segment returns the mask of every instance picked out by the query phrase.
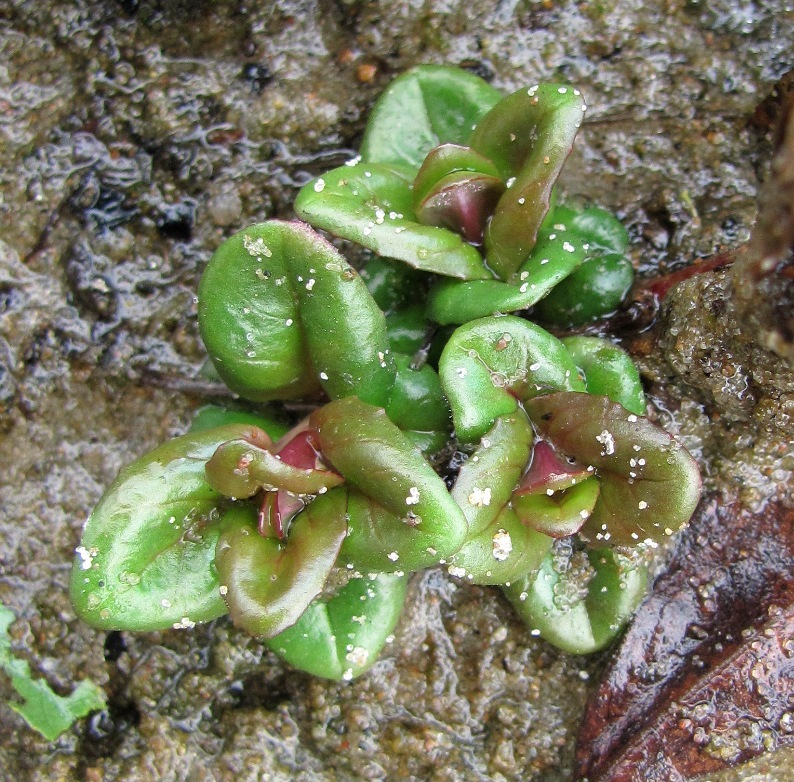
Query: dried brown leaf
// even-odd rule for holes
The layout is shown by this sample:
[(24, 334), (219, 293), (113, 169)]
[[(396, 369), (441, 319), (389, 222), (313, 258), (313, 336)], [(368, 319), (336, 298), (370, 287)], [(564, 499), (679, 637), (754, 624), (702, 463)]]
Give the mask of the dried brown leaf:
[(579, 778), (590, 782), (681, 781), (720, 770), (780, 746), (794, 746), (794, 555), (794, 509), (772, 504), (757, 514), (737, 505), (721, 506), (710, 500), (702, 502), (689, 527), (682, 533), (670, 565), (640, 608), (605, 676), (589, 702), (580, 735), (577, 756)]

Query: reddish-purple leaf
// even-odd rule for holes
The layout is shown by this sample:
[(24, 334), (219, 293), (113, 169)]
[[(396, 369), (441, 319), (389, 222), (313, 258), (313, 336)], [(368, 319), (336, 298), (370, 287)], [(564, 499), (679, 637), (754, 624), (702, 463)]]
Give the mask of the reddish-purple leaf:
[(680, 782), (729, 767), (777, 747), (794, 745), (794, 548), (794, 509), (771, 504), (756, 514), (738, 505), (720, 506), (713, 500), (702, 502), (689, 527), (682, 532), (670, 565), (639, 609), (611, 665), (588, 705), (577, 751), (578, 777), (593, 782), (629, 782), (649, 780)]
[(573, 392), (559, 392), (536, 397), (525, 402), (525, 407), (540, 436), (551, 441), (559, 450), (583, 464), (592, 465), (600, 482), (600, 494), (593, 510), (581, 532), (582, 537), (595, 547), (622, 545), (632, 546), (642, 541), (659, 541), (672, 534), (690, 519), (700, 497), (700, 477), (697, 464), (688, 452), (668, 434), (646, 418), (633, 414), (604, 396)]
[(468, 242), (475, 245), (481, 245), (485, 229), (496, 205), (505, 188), (504, 183), (501, 179), (474, 172), (456, 172), (441, 179), (419, 205), (416, 211), (418, 221), (423, 224), (445, 228), (458, 233)]

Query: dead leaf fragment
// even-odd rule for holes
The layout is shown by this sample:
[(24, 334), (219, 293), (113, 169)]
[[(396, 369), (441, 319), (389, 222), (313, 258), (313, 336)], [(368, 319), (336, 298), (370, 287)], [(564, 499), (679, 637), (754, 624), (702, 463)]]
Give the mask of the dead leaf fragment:
[(682, 534), (670, 565), (639, 609), (613, 661), (587, 707), (577, 752), (578, 778), (590, 782), (635, 782), (653, 780), (680, 782), (717, 771), (782, 746), (794, 746), (794, 554), (794, 509), (772, 504), (757, 515), (738, 505), (719, 506), (714, 499), (702, 502), (690, 525)]

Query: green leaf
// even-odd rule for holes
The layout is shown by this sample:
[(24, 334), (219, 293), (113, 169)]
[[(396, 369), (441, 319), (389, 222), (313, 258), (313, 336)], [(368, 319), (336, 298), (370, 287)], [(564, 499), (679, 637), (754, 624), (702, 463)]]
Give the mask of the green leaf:
[(499, 201), (485, 236), (486, 263), (502, 279), (507, 279), (520, 268), (534, 247), (539, 229), (550, 207), (552, 189), (571, 150), (585, 110), (584, 100), (578, 90), (564, 85), (541, 84), (518, 90), (500, 101), (479, 123), (469, 142), (470, 146), (494, 162), (509, 186)]
[(441, 383), (451, 407), (456, 434), (460, 441), (467, 443), (476, 441), (492, 427), (498, 417), (513, 413), (521, 401), (556, 390), (576, 390), (584, 388), (572, 360), (560, 341), (541, 328), (516, 316), (485, 318), (468, 323), (455, 331), (443, 351), (439, 365)]
[(585, 239), (593, 250), (600, 250), (605, 253), (624, 254), (629, 244), (629, 237), (625, 228), (615, 216), (606, 210), (592, 205), (579, 210), (568, 206), (556, 205), (550, 213), (543, 227), (547, 231), (565, 230), (575, 232)]
[(101, 710), (106, 707), (106, 698), (103, 690), (88, 679), (79, 682), (71, 694), (65, 697), (57, 695), (44, 679), (33, 679), (27, 662), (13, 657), (8, 629), (15, 619), (13, 612), (0, 604), (0, 668), (10, 677), (13, 688), (22, 699), (22, 703), (8, 703), (10, 707), (22, 716), (30, 727), (38, 732), (49, 741), (53, 741), (70, 728), (73, 723), (93, 711)]
[(389, 356), (384, 317), (353, 267), (326, 241), (304, 224), (272, 221), (247, 228), (230, 238), (217, 250), (200, 280), (198, 315), (202, 337), (220, 375), (230, 388), (246, 398), (259, 401), (317, 395), (321, 386), (332, 399), (352, 394), (381, 405), (393, 381), (394, 368)]
[(551, 538), (522, 523), (510, 506), (512, 495), (527, 465), (534, 437), (531, 422), (519, 407), (513, 414), (500, 417), (480, 442), (479, 447), (462, 466), (451, 495), (463, 511), (469, 526), (469, 535), (461, 549), (450, 558), (450, 573), (477, 584), (504, 584), (523, 577), (526, 573), (537, 568), (553, 542)]
[(603, 338), (584, 336), (574, 336), (562, 339), (563, 344), (572, 357), (584, 379), (586, 391), (592, 394), (606, 396), (631, 412), (641, 416), (645, 411), (645, 397), (638, 369), (628, 354), (616, 345)]
[(464, 70), (446, 66), (420, 65), (406, 72), (393, 81), (376, 103), (370, 114), (361, 147), (362, 160), (367, 163), (374, 162), (407, 166), (416, 172), (427, 155), (433, 148), (445, 143), (465, 144), (473, 128), (481, 119), (501, 98), (500, 93), (478, 77)]
[(317, 430), (323, 456), (335, 470), (344, 476), (348, 486), (329, 491), (327, 496), (347, 491), (347, 513), (349, 517), (349, 531), (342, 550), (342, 558), (356, 567), (380, 572), (413, 571), (433, 564), (457, 551), (466, 536), (467, 524), (461, 510), (450, 496), (445, 484), (415, 446), (386, 415), (384, 410), (367, 405), (353, 397), (328, 404), (312, 413), (309, 421)]
[[(550, 211), (539, 230), (534, 248), (518, 270), (506, 281), (490, 280), (463, 281), (444, 279), (436, 281), (430, 291), (428, 299), (428, 316), (441, 324), (462, 323), (481, 317), (527, 309), (535, 305), (539, 313), (549, 297), (553, 297), (549, 309), (563, 307), (595, 317), (613, 310), (617, 304), (614, 296), (624, 296), (627, 289), (622, 280), (617, 287), (611, 285), (612, 276), (603, 281), (603, 291), (585, 290), (580, 287), (566, 288), (566, 280), (578, 275), (583, 266), (589, 265), (590, 271), (585, 275), (588, 286), (595, 284), (592, 273), (603, 262), (611, 267), (612, 261), (607, 259), (621, 258), (620, 264), (632, 266), (623, 256), (628, 240), (625, 229), (614, 217), (604, 210), (592, 206), (578, 211), (569, 207), (557, 206)], [(559, 314), (550, 317), (550, 322), (563, 326), (566, 316), (561, 320)], [(574, 292), (558, 298), (557, 289)]]
[(295, 625), (267, 641), (268, 647), (294, 667), (316, 676), (336, 680), (350, 680), (359, 676), (373, 665), (398, 621), (405, 597), (407, 577), (393, 574), (370, 574), (366, 576), (354, 577), (330, 598), (321, 598), (312, 603)]
[(634, 563), (611, 549), (598, 549), (588, 553), (589, 574), (584, 574), (568, 560), (558, 573), (553, 554), (547, 555), (537, 575), (533, 574), (503, 589), (506, 595), (524, 621), (546, 640), (563, 650), (575, 654), (588, 654), (605, 648), (615, 638), (631, 617), (645, 593), (647, 582), (647, 570), (643, 565)]
[(386, 324), (390, 348), (394, 354), (400, 353), (409, 355), (413, 355), (424, 346), (430, 330), (430, 325), (425, 315), (425, 308), (423, 304), (416, 304), (386, 316)]
[(411, 181), (382, 164), (362, 164), (337, 168), (310, 182), (301, 189), (295, 203), (296, 213), (313, 226), (366, 247), (381, 256), (402, 261), (415, 269), (463, 279), (483, 279), (492, 276), (484, 265), (480, 254), (457, 234), (446, 229), (420, 224), (412, 209)]
[(527, 309), (535, 304), (548, 294), (583, 263), (588, 254), (578, 234), (572, 244), (570, 235), (562, 231), (555, 231), (552, 238), (544, 231), (540, 236), (533, 251), (510, 282), (495, 280), (481, 280), (463, 281), (442, 279), (437, 281), (430, 290), (428, 297), (428, 317), (444, 325), (455, 323), (466, 323), (477, 318)]
[(360, 270), (361, 276), (379, 308), (388, 316), (410, 306), (415, 305), (417, 298), (417, 294), (422, 292), (425, 287), (426, 276), (402, 263), (378, 257), (372, 257)]
[(600, 487), (597, 478), (589, 478), (577, 484), (562, 488), (543, 490), (532, 493), (516, 492), (513, 497), (513, 508), (523, 523), (553, 538), (560, 538), (572, 535), (579, 531), (592, 512), (598, 497)]
[(649, 421), (610, 401), (607, 397), (575, 392), (561, 392), (538, 397), (525, 402), (526, 409), (540, 435), (549, 440), (559, 449), (582, 464), (593, 466), (600, 483), (600, 493), (595, 506), (580, 534), (593, 545), (632, 546), (643, 541), (658, 542), (678, 529), (690, 519), (700, 496), (700, 478), (697, 464), (688, 452), (667, 433)]
[(568, 328), (586, 324), (613, 312), (626, 297), (634, 278), (633, 266), (625, 255), (628, 244), (628, 234), (620, 222), (606, 210), (593, 206), (580, 210), (559, 206), (551, 211), (542, 229), (543, 236), (552, 232), (564, 237), (575, 246), (587, 247), (581, 263), (562, 279), (535, 307), (533, 315), (547, 323), (563, 328)]
[(312, 501), (292, 522), (285, 543), (258, 533), (256, 526), (256, 512), (249, 508), (233, 508), (228, 515), (228, 522), (218, 541), (215, 559), (220, 583), (233, 623), (255, 636), (271, 638), (295, 624), (314, 599), (320, 594), (333, 567), (347, 530), (344, 515), (339, 513), (338, 498), (330, 492)]
[(239, 437), (250, 436), (252, 427), (238, 424), (185, 435), (156, 448), (121, 471), (87, 520), (72, 570), (71, 597), (78, 614), (89, 624), (103, 629), (154, 630), (206, 621), (226, 613), (214, 568), (215, 545), (221, 530), (221, 514), (228, 501), (208, 485), (204, 466), (220, 444)]
[(513, 493), (526, 469), (531, 453), (534, 435), (531, 423), (523, 410), (517, 407), (514, 412), (497, 418), (493, 426), (481, 439), (477, 448), (461, 467), (451, 494), (466, 518), (470, 535), (476, 535), (488, 528), (501, 511), (510, 501)]
[(411, 368), (411, 357), (404, 355), (395, 355), (395, 363), (397, 367), (397, 376), (385, 409), (388, 416), (400, 429), (428, 432), (433, 431), (441, 431), (448, 435), (451, 430), (451, 418), (449, 408), (437, 373), (427, 364), (418, 369)]
[(471, 583), (489, 585), (501, 585), (513, 583), (538, 568), (553, 542), (552, 538), (523, 523), (511, 507), (505, 507), (487, 529), (469, 539), (451, 559), (449, 573)]
[(634, 279), (634, 270), (630, 260), (621, 254), (594, 254), (589, 257), (538, 304), (533, 315), (543, 322), (561, 328), (572, 328), (596, 321), (616, 311), (628, 294)]

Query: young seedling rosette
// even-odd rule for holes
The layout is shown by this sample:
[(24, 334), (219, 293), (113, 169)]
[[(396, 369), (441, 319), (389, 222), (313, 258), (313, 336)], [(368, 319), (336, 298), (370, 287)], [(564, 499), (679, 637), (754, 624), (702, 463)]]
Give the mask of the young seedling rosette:
[(563, 649), (581, 653), (602, 648), (622, 629), (645, 590), (645, 565), (609, 551), (588, 558), (592, 588), (564, 606), (552, 601), (556, 589), (570, 591), (571, 574), (552, 570), (554, 541), (573, 537), (583, 547), (652, 546), (688, 521), (700, 495), (700, 481), (696, 462), (675, 440), (638, 413), (644, 410), (644, 399), (636, 370), (626, 353), (601, 338), (571, 338), (565, 343), (526, 321), (508, 316), (475, 321), (455, 331), (441, 356), (440, 377), (449, 398), (458, 438), (477, 445), (461, 469), (452, 494), (468, 518), (470, 537), (451, 559), (450, 572), (473, 583), (501, 584), (533, 629)]
[[(472, 74), (437, 66), (417, 68), (398, 78), (380, 100), (368, 123), (361, 159), (324, 174), (303, 187), (296, 201), (296, 213), (311, 225), (364, 246), (378, 255), (438, 276), (428, 302), (428, 316), (441, 324), (459, 324), (488, 315), (525, 310), (537, 304), (544, 323), (566, 327), (594, 321), (615, 310), (626, 296), (633, 279), (633, 268), (626, 256), (628, 238), (622, 226), (608, 213), (593, 206), (583, 210), (552, 206), (554, 188), (587, 109), (580, 91), (568, 85), (545, 83), (522, 88), (503, 98)], [(456, 113), (446, 113), (453, 84), (461, 96)], [(401, 132), (410, 113), (415, 111), (417, 133)]]
[[(419, 66), (396, 79), (371, 111), (358, 159), (313, 179), (298, 193), (295, 210), (305, 222), (273, 220), (246, 228), (224, 241), (206, 266), (199, 289), (197, 320), (216, 373), (242, 401), (236, 410), (203, 409), (191, 431), (141, 457), (121, 473), (87, 520), (73, 568), (71, 594), (78, 615), (97, 628), (141, 631), (188, 627), (227, 614), (235, 625), (260, 639), (292, 666), (332, 680), (350, 680), (370, 669), (397, 625), (411, 572), (439, 565), (468, 582), (501, 586), (533, 631), (565, 650), (580, 654), (605, 647), (621, 629), (645, 592), (644, 552), (688, 522), (701, 487), (696, 462), (672, 437), (645, 418), (645, 400), (638, 372), (627, 353), (600, 336), (554, 336), (532, 320), (561, 330), (594, 322), (619, 308), (633, 280), (626, 232), (614, 216), (594, 206), (576, 209), (555, 203), (555, 187), (586, 110), (582, 94), (568, 84), (532, 84), (505, 96), (471, 73), (443, 66)], [(366, 261), (357, 269), (317, 229), (366, 248)], [(455, 451), (459, 471), (445, 467)]]

